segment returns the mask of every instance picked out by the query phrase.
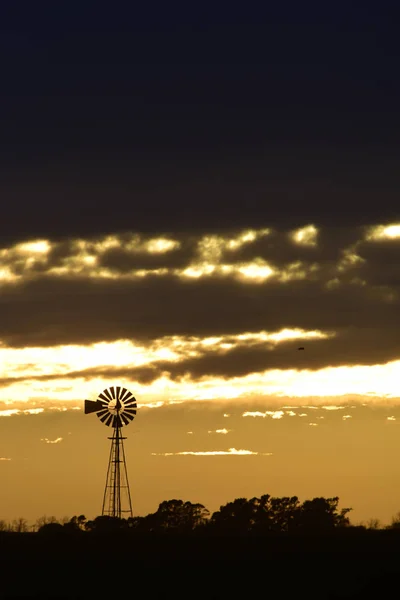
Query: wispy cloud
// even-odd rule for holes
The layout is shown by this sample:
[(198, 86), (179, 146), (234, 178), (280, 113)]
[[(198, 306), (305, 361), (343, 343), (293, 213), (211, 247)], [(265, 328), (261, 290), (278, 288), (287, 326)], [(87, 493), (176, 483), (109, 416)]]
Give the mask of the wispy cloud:
[(62, 437), (59, 437), (53, 440), (49, 440), (48, 438), (42, 438), (41, 441), (47, 444), (56, 444), (60, 443), (63, 439)]
[(26, 414), (27, 415), (33, 415), (42, 413), (45, 410), (42, 408), (33, 408), (31, 409), (27, 409), (23, 410), (19, 409), (10, 409), (0, 410), (0, 417), (6, 417), (16, 415)]
[(242, 416), (245, 417), (260, 417), (264, 418), (268, 416), (269, 416), (273, 419), (280, 419), (285, 415), (284, 411), (280, 410), (276, 411), (267, 411), (263, 412), (257, 411), (248, 411), (244, 412)]
[(211, 456), (234, 455), (246, 456), (251, 455), (260, 455), (269, 456), (273, 453), (261, 453), (253, 451), (240, 449), (231, 448), (225, 451), (218, 450), (210, 451), (188, 451), (165, 453), (152, 453), (152, 455), (157, 456), (177, 456), (181, 455), (200, 456)]
[(397, 419), (393, 416), (390, 416), (386, 418), (388, 419), (386, 420), (390, 421), (394, 421)]
[(0, 461), (11, 461), (11, 458), (7, 457), (0, 457)]
[(225, 434), (225, 435), (232, 430), (224, 428), (223, 429), (209, 430), (208, 431), (209, 434), (215, 433), (218, 434)]

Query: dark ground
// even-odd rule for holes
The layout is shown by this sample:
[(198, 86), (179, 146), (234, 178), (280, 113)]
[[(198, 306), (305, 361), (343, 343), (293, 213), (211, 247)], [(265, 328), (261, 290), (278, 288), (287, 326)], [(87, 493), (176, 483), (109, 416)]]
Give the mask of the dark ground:
[(1, 597), (52, 598), (73, 598), (134, 597), (186, 599), (199, 598), (246, 598), (253, 596), (282, 599), (291, 598), (330, 600), (342, 598), (397, 598), (400, 569), (400, 536), (397, 531), (366, 531), (356, 534), (349, 531), (341, 535), (319, 536), (239, 537), (150, 535), (92, 534), (83, 533), (74, 535), (4, 534), (0, 536)]

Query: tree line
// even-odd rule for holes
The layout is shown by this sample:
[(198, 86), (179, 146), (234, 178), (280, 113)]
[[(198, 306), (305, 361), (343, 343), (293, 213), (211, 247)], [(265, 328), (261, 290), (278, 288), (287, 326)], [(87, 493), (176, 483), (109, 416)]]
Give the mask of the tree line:
[[(20, 518), (8, 523), (0, 519), (0, 531), (22, 533), (32, 531), (40, 533), (73, 532), (100, 532), (128, 530), (140, 533), (162, 533), (167, 532), (180, 533), (205, 532), (226, 534), (273, 533), (328, 533), (342, 528), (375, 529), (385, 528), (376, 520), (372, 519), (364, 524), (354, 525), (350, 523), (349, 514), (352, 508), (339, 508), (339, 497), (330, 498), (318, 497), (300, 502), (298, 497), (273, 497), (267, 494), (249, 499), (238, 498), (220, 507), (218, 511), (211, 514), (204, 505), (178, 499), (167, 500), (160, 503), (156, 512), (140, 517), (118, 518), (106, 516), (98, 516), (90, 521), (83, 515), (60, 519), (53, 517), (40, 517), (33, 526), (29, 526), (27, 520)], [(385, 529), (400, 529), (400, 513), (393, 520)]]

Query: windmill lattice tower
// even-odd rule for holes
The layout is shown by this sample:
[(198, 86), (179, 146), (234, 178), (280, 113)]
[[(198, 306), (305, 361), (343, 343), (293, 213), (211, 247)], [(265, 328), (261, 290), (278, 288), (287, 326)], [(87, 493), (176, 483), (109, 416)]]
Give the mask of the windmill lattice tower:
[(111, 444), (105, 489), (103, 498), (102, 515), (122, 518), (126, 513), (132, 517), (132, 507), (123, 442), (126, 438), (121, 435), (121, 428), (128, 424), (135, 418), (137, 405), (136, 400), (129, 390), (119, 386), (115, 386), (103, 390), (95, 401), (85, 400), (84, 407), (85, 414), (96, 413), (99, 419), (108, 426), (113, 427), (113, 434), (110, 438)]

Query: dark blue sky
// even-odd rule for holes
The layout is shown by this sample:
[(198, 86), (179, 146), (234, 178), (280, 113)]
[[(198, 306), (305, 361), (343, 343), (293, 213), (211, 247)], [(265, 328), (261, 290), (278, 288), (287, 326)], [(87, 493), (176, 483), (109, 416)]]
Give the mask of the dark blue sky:
[(192, 7), (188, 3), (174, 9), (162, 3), (106, 9), (97, 3), (50, 3), (44, 8), (27, 3), (8, 3), (0, 9), (0, 50), (2, 57), (2, 92), (0, 100), (0, 193), (6, 205), (0, 236), (88, 233), (110, 229), (176, 229), (199, 226), (212, 227), (294, 221), (349, 221), (393, 219), (397, 216), (399, 114), (400, 92), (396, 22), (396, 3), (269, 3), (265, 6)]

